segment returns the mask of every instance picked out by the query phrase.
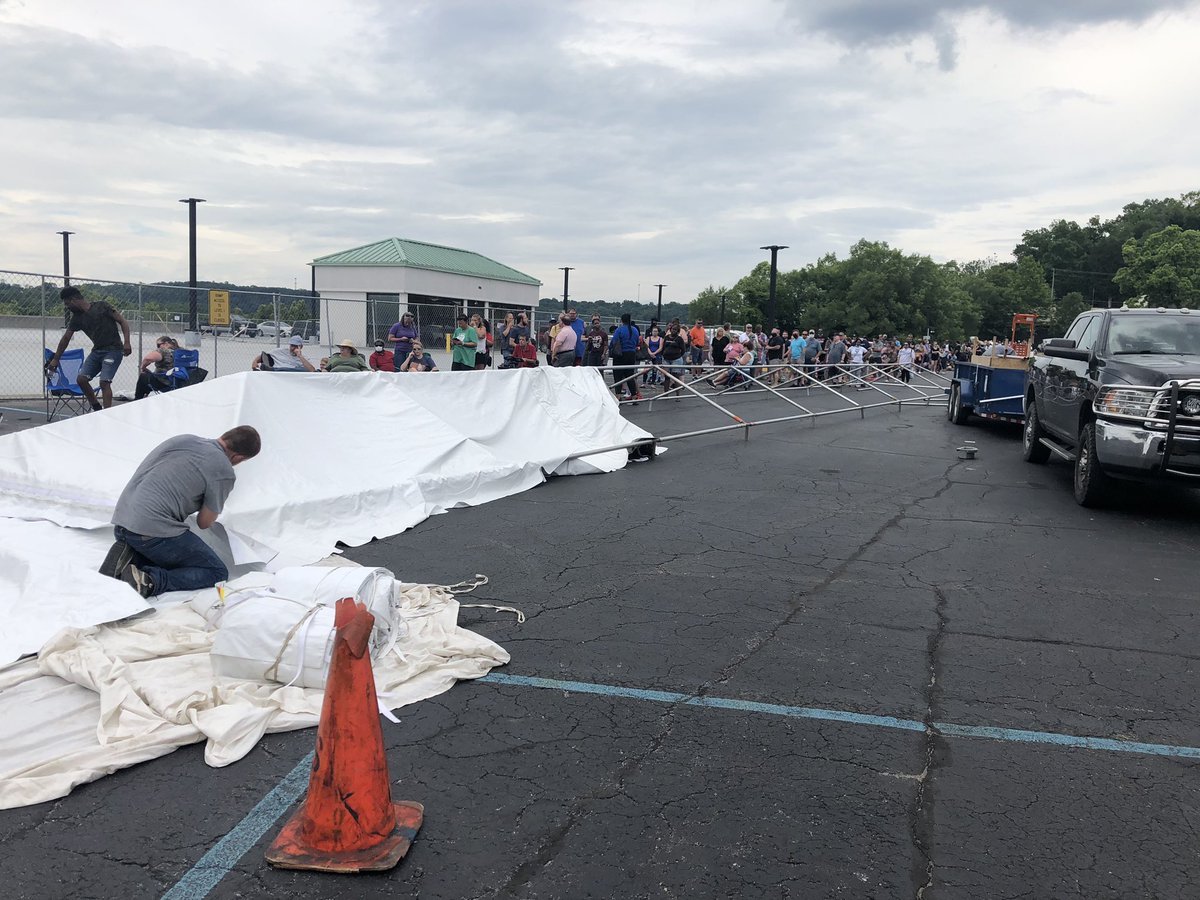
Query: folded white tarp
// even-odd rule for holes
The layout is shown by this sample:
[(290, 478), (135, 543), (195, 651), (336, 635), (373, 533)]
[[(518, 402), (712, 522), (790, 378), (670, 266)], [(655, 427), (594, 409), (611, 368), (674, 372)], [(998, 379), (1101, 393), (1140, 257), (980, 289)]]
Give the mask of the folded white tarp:
[(475, 505), (535, 487), (547, 473), (570, 474), (614, 471), (627, 462), (623, 449), (568, 461), (573, 454), (650, 437), (625, 420), (596, 368), (540, 368), (528, 370), (414, 374), (243, 373), (0, 438), (0, 637), (0, 665), (36, 650), (61, 627), (100, 624), (147, 608), (130, 588), (95, 575), (111, 537), (107, 525), (119, 494), (143, 457), (164, 439), (183, 432), (215, 437), (235, 425), (252, 424), (263, 436), (263, 453), (237, 467), (238, 481), (217, 526), (204, 535), (229, 562), (272, 570), (315, 562), (333, 552), (338, 541), (352, 546), (402, 531), (454, 506)]
[[(0, 809), (23, 806), (65, 796), (74, 787), (136, 763), (162, 756), (183, 745), (206, 740), (205, 759), (209, 765), (223, 766), (242, 758), (264, 734), (316, 725), (324, 696), (321, 690), (214, 677), (210, 660), (214, 634), (203, 616), (187, 604), (176, 604), (123, 624), (61, 630), (37, 656), (0, 672)], [(373, 666), (380, 702), (392, 710), (444, 692), (458, 680), (480, 677), (510, 658), (501, 646), (457, 625), (458, 603), (448, 591), (424, 585), (400, 584), (395, 608), (405, 625), (403, 639)]]

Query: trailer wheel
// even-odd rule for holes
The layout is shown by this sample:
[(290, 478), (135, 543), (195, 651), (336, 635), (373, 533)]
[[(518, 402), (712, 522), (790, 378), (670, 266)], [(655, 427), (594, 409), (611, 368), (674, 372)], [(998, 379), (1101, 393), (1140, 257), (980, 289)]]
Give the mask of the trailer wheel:
[(1036, 402), (1031, 398), (1026, 409), (1024, 426), (1022, 436), (1022, 456), (1025, 461), (1036, 464), (1044, 464), (1049, 459), (1050, 449), (1040, 442), (1046, 434), (1040, 423), (1037, 411)]
[(947, 408), (947, 418), (953, 423), (957, 425), (962, 425), (966, 424), (971, 413), (971, 408), (963, 406), (961, 394), (961, 383), (955, 382), (952, 386)]
[(1083, 426), (1077, 443), (1074, 476), (1074, 495), (1077, 502), (1083, 507), (1097, 507), (1104, 504), (1109, 494), (1111, 486), (1111, 478), (1101, 469), (1096, 456), (1095, 425), (1090, 422)]

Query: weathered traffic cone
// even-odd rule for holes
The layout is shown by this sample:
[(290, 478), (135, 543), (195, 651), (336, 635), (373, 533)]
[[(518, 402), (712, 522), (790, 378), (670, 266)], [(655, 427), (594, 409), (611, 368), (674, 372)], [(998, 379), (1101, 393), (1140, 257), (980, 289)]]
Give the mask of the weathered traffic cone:
[(266, 860), (275, 867), (348, 873), (385, 870), (394, 867), (408, 850), (423, 820), (423, 805), (410, 801), (392, 802), (371, 661), (367, 648), (375, 618), (363, 606), (348, 598), (337, 602), (335, 620), (337, 631), (327, 681), (308, 793), (302, 806), (281, 831), (266, 853)]

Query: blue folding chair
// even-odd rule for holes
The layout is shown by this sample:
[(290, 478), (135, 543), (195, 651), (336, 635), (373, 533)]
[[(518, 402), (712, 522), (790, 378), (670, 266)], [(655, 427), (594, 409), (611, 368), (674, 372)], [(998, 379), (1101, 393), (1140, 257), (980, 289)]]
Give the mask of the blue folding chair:
[(176, 389), (203, 381), (208, 374), (207, 370), (199, 367), (199, 351), (194, 349), (178, 349), (174, 351), (172, 368), (165, 373), (165, 381), (158, 386), (157, 393)]
[[(88, 410), (87, 400), (76, 380), (84, 362), (85, 354), (83, 348), (75, 348), (64, 352), (59, 359), (56, 369), (52, 372), (47, 371), (44, 383), (44, 399), (46, 403), (46, 420), (50, 422), (60, 410), (70, 410), (73, 415), (82, 414)], [(54, 356), (53, 351), (44, 347), (44, 366)]]

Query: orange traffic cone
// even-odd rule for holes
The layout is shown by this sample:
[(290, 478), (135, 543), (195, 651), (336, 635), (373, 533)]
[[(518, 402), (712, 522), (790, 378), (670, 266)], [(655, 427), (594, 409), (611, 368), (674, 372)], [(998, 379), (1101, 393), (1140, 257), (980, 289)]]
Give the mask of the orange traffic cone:
[(413, 801), (392, 802), (368, 642), (375, 619), (364, 606), (348, 598), (337, 602), (335, 620), (337, 632), (325, 692), (309, 788), (303, 805), (281, 831), (265, 855), (268, 862), (275, 867), (348, 873), (391, 869), (406, 854), (423, 820), (423, 806)]

